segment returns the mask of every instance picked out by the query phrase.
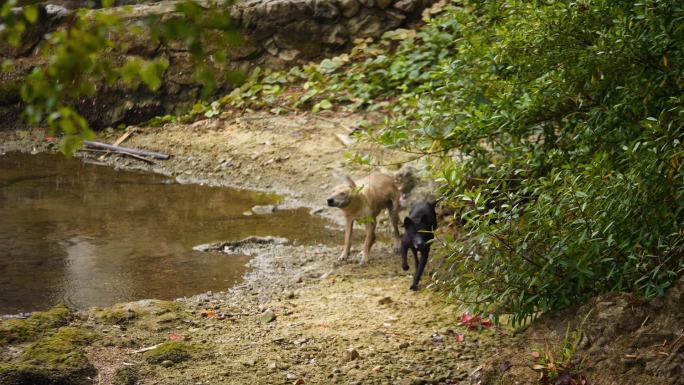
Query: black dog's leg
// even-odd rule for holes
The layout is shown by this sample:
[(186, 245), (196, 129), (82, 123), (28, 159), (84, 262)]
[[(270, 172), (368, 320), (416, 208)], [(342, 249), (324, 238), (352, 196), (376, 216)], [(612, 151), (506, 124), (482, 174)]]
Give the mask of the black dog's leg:
[(413, 283), (410, 289), (415, 291), (418, 290), (418, 284), (423, 273), (427, 262), (429, 253), (429, 249), (424, 249), (426, 250), (421, 250), (421, 257), (419, 262), (416, 257), (416, 270), (414, 276)]
[(409, 270), (409, 267), (407, 259), (408, 249), (408, 247), (406, 247), (402, 244), (400, 249), (400, 253), (402, 258), (402, 269), (405, 271)]

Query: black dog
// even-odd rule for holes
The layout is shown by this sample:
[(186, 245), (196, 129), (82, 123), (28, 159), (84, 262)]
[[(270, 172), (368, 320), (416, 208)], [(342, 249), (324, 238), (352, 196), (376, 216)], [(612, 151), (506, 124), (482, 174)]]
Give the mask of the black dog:
[[(437, 222), (435, 210), (435, 203), (423, 201), (418, 201), (412, 205), (408, 217), (405, 218), (404, 223), (405, 231), (401, 241), (402, 269), (408, 270), (407, 254), (409, 249), (413, 252), (416, 269), (410, 290), (418, 290), (418, 284), (424, 270), (428, 257), (432, 239), (435, 237), (433, 232), (437, 226)], [(418, 250), (421, 253), (420, 262), (417, 255)]]

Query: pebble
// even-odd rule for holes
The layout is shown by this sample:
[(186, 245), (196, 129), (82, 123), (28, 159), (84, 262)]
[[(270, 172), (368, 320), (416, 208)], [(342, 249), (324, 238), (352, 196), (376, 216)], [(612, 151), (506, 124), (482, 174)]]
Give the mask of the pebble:
[(358, 357), (359, 359), (359, 354), (357, 350), (353, 348), (350, 348), (346, 350), (346, 352), (345, 357), (346, 361), (352, 361), (357, 359)]
[(277, 210), (277, 206), (275, 205), (257, 205), (253, 207), (252, 207), (251, 211), (255, 214), (260, 215), (271, 214)]
[(267, 309), (262, 315), (260, 319), (262, 323), (269, 323), (275, 320), (276, 319), (276, 315), (275, 314), (271, 309)]
[(160, 364), (164, 367), (168, 367), (166, 368), (173, 366), (173, 361), (169, 360), (165, 360)]

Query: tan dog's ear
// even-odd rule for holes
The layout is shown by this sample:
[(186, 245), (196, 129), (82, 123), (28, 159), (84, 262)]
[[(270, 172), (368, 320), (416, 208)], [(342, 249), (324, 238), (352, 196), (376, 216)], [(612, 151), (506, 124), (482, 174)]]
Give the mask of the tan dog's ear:
[(344, 180), (348, 183), (351, 188), (355, 188), (357, 187), (354, 181), (347, 175), (345, 175), (344, 178)]

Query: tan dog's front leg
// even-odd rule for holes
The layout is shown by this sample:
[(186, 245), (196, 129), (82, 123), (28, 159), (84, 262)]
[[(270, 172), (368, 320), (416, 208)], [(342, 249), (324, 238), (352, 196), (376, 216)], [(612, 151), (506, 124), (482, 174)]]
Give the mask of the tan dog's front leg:
[(397, 199), (393, 202), (393, 206), (388, 209), (391, 222), (392, 229), (395, 242), (394, 252), (398, 254), (400, 250), (401, 238), (398, 227), (399, 221), (399, 200)]
[(370, 250), (375, 241), (375, 233), (376, 225), (375, 220), (371, 222), (366, 224), (366, 236), (364, 244), (364, 249), (359, 262), (360, 265), (366, 265), (370, 252)]
[(347, 218), (345, 225), (345, 230), (344, 247), (343, 251), (338, 260), (342, 261), (347, 259), (351, 248), (351, 244), (353, 225), (353, 219)]

